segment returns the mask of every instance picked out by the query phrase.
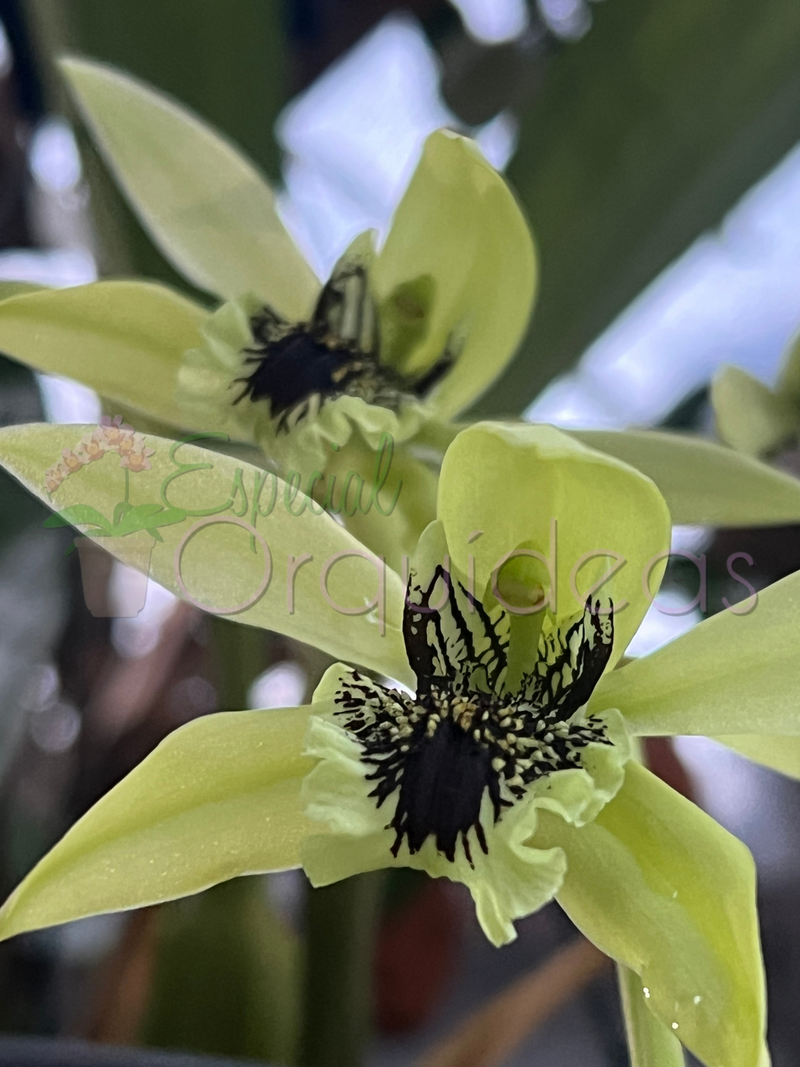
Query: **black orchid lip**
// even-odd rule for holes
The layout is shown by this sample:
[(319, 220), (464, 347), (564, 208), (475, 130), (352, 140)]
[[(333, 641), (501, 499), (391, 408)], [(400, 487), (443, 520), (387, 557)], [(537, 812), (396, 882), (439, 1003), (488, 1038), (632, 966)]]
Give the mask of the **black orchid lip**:
[[(408, 658), (417, 678), (416, 697), (383, 687), (354, 671), (343, 680), (336, 698), (343, 726), (362, 747), (362, 761), (376, 768), (365, 777), (376, 784), (370, 794), (380, 808), (387, 798), (397, 793), (396, 810), (388, 826), (397, 834), (391, 852), (396, 857), (405, 839), (412, 855), (432, 836), (438, 851), (453, 862), (460, 839), (468, 863), (473, 864), (468, 834), (473, 830), (482, 852), (488, 853), (486, 831), (480, 820), (484, 794), (488, 791), (495, 824), (504, 810), (523, 798), (531, 783), (557, 771), (580, 767), (582, 750), (591, 743), (611, 744), (601, 720), (594, 715), (573, 722), (574, 715), (585, 705), (607, 665), (613, 645), (613, 605), (602, 615), (600, 601), (588, 601), (584, 611), (563, 633), (554, 628), (540, 639), (538, 660), (513, 693), (505, 689), (508, 640), (504, 634), (506, 615), (493, 621), (480, 603), (440, 565), (426, 588), (409, 584), (403, 627)], [(445, 592), (436, 607), (430, 604), (437, 586)]]
[(234, 404), (248, 397), (252, 402), (269, 401), (271, 416), (277, 420), (277, 429), (287, 432), (302, 419), (315, 411), (327, 400), (346, 395), (358, 397), (369, 403), (397, 410), (404, 398), (422, 398), (435, 386), (453, 363), (454, 353), (450, 344), (432, 367), (419, 377), (407, 377), (380, 362), (380, 337), (379, 320), (366, 269), (360, 265), (345, 265), (336, 270), (321, 292), (309, 322), (290, 323), (267, 306), (250, 319), (254, 345), (245, 349), (245, 364), (255, 366), (251, 373), (233, 381), (245, 384)]

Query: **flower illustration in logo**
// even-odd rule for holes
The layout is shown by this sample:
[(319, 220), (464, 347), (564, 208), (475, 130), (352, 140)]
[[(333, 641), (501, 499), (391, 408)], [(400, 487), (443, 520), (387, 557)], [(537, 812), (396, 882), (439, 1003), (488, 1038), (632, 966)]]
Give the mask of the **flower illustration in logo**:
[(153, 455), (156, 450), (146, 448), (143, 446), (139, 449), (132, 450), (121, 454), (120, 462), (122, 467), (127, 469), (134, 473), (151, 469), (151, 465), (149, 457)]
[(81, 439), (77, 450), (77, 454), (82, 460), (84, 464), (92, 462), (102, 458), (109, 449), (104, 437), (97, 430)]
[(60, 465), (56, 465), (48, 470), (45, 475), (45, 487), (50, 496), (59, 488), (65, 476), (66, 476)]
[(129, 455), (135, 452), (140, 452), (144, 450), (144, 436), (140, 433), (123, 434), (114, 448), (115, 451), (122, 457)]
[[(81, 535), (93, 538), (123, 537), (145, 531), (158, 541), (163, 540), (158, 528), (182, 522), (187, 514), (180, 508), (145, 500), (135, 504), (130, 498), (130, 474), (152, 470), (151, 458), (157, 450), (146, 446), (146, 437), (123, 423), (120, 415), (112, 418), (104, 418), (98, 426), (87, 431), (74, 449), (65, 448), (60, 459), (44, 473), (44, 486), (51, 499), (69, 475), (112, 452), (119, 457), (120, 467), (124, 472), (124, 496), (115, 506), (110, 517), (86, 502), (66, 506), (44, 521), (46, 527), (74, 526), (80, 530)], [(139, 488), (146, 491), (148, 483), (144, 479)]]
[(145, 437), (123, 422), (121, 414), (113, 417), (103, 416), (98, 426), (82, 437), (74, 449), (65, 448), (60, 459), (45, 472), (44, 479), (45, 489), (51, 497), (67, 477), (109, 453), (114, 453), (120, 457), (120, 465), (128, 471), (135, 473), (151, 469), (150, 459), (155, 450), (145, 447)]
[(80, 470), (84, 463), (84, 459), (75, 451), (67, 448), (62, 451), (62, 461), (59, 465), (64, 469), (66, 475), (72, 474)]
[(95, 435), (103, 439), (108, 449), (115, 450), (124, 443), (132, 440), (135, 435), (132, 427), (124, 423), (121, 414), (113, 417), (107, 416), (101, 417), (99, 425)]

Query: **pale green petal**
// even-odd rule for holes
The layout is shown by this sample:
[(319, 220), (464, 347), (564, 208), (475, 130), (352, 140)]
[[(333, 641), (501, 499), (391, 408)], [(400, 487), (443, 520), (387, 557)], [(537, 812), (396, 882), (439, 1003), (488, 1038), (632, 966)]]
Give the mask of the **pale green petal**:
[(751, 760), (793, 778), (800, 778), (800, 736), (775, 736), (751, 734), (716, 736), (715, 740), (732, 749)]
[(413, 375), (433, 365), (451, 342), (458, 359), (435, 391), (430, 401), (438, 414), (450, 417), (473, 402), (503, 370), (515, 352), (529, 318), (536, 287), (536, 261), (531, 236), (519, 206), (502, 177), (489, 164), (472, 141), (444, 129), (429, 136), (420, 161), (394, 217), (392, 227), (375, 266), (374, 284), (381, 303), (382, 359)]
[[(185, 349), (198, 345), (207, 314), (204, 309), (165, 287), (137, 281), (110, 281), (63, 289), (42, 289), (0, 301), (0, 350), (40, 371), (77, 379), (105, 397), (166, 423), (181, 425), (174, 398), (178, 371)], [(215, 428), (204, 423), (205, 430)]]
[(584, 609), (587, 591), (607, 573), (626, 561), (601, 591), (616, 603), (614, 660), (619, 658), (650, 604), (643, 590), (643, 572), (652, 567), (651, 592), (656, 592), (665, 563), (657, 558), (669, 549), (670, 517), (663, 499), (650, 479), (614, 458), (588, 448), (552, 427), (520, 424), (481, 423), (460, 433), (445, 455), (439, 486), (439, 517), (444, 521), (450, 553), (460, 572), (469, 573), (469, 558), (474, 555), (479, 589), (508, 553), (521, 547), (540, 556), (519, 556), (504, 566), (497, 583), (506, 603), (519, 609), (542, 603), (543, 590), (550, 593), (550, 608), (559, 619), (569, 618)]
[(748, 526), (800, 522), (800, 481), (764, 463), (710, 440), (686, 434), (632, 430), (628, 431), (570, 431), (571, 435), (589, 446), (626, 462), (653, 480), (666, 500), (674, 523), (691, 525)]
[(299, 865), (299, 843), (310, 827), (300, 807), (300, 781), (312, 763), (300, 754), (310, 708), (225, 713), (201, 717), (169, 735), (146, 759), (84, 815), (30, 873), (0, 910), (0, 938), (100, 913), (138, 907), (195, 893), (219, 882), (244, 874), (289, 868)]
[(176, 102), (130, 76), (105, 65), (71, 57), (60, 64), (98, 146), (134, 209), (162, 252), (196, 286), (232, 299), (252, 289), (290, 320), (306, 317), (320, 285), (280, 220), (271, 188), (248, 160), (216, 132)]
[[(186, 511), (185, 518), (157, 528), (162, 540), (154, 541), (149, 559), (150, 575), (165, 587), (208, 610), (305, 641), (339, 658), (351, 658), (386, 675), (409, 681), (409, 671), (400, 629), (403, 590), (399, 575), (385, 567), (330, 516), (272, 474), (243, 461), (188, 444), (147, 435), (143, 445), (156, 451), (148, 459), (152, 469), (130, 474), (132, 505), (166, 505)], [(111, 453), (68, 476), (50, 499), (44, 488), (45, 471), (95, 427), (32, 425), (0, 430), (0, 463), (49, 506), (58, 509), (88, 504), (110, 520), (123, 496), (125, 481), (119, 457)], [(102, 545), (118, 558), (142, 570), (148, 569), (149, 535), (145, 531), (126, 537), (103, 537)], [(271, 554), (271, 575), (265, 553), (265, 543)]]
[(757, 379), (739, 367), (726, 365), (719, 370), (712, 381), (711, 400), (714, 410), (717, 433), (721, 439), (734, 448), (748, 455), (757, 456), (773, 453), (796, 437), (800, 426), (796, 407), (789, 399), (778, 395)]
[[(651, 655), (633, 661), (602, 678), (591, 701), (591, 707), (614, 706), (621, 710), (632, 732), (641, 735), (697, 734), (712, 735), (731, 733), (800, 734), (800, 659), (797, 642), (800, 631), (800, 574), (792, 575), (758, 593), (757, 602), (748, 615), (725, 609)], [(747, 610), (747, 601), (733, 606), (736, 611)]]
[(748, 849), (705, 814), (637, 764), (630, 763), (623, 788), (591, 824), (576, 829), (543, 814), (535, 843), (544, 847), (561, 846), (567, 856), (567, 875), (558, 899), (577, 926), (599, 948), (635, 971), (648, 993), (649, 1007), (707, 1067), (758, 1067), (766, 1062), (764, 984), (756, 913), (754, 865)]
[(630, 1067), (686, 1067), (681, 1045), (671, 1027), (660, 1021), (648, 1007), (641, 980), (632, 970), (619, 964), (617, 969), (621, 998), (623, 1007), (630, 1060)]
[[(306, 837), (301, 846), (302, 865), (313, 885), (323, 885), (373, 869), (405, 866), (423, 870), (435, 877), (444, 877), (466, 884), (475, 901), (478, 918), (488, 938), (498, 946), (515, 938), (513, 921), (533, 912), (553, 898), (564, 876), (564, 858), (556, 840), (548, 849), (530, 848), (526, 843), (535, 831), (540, 812), (557, 813), (559, 820), (581, 825), (605, 805), (621, 786), (630, 749), (619, 713), (610, 710), (603, 718), (611, 744), (589, 744), (585, 750), (584, 769), (563, 770), (540, 779), (494, 823), (489, 795), (485, 792), (480, 816), (488, 844), (488, 856), (472, 841), (472, 866), (460, 847), (453, 862), (436, 851), (434, 839), (428, 838), (420, 851), (412, 856), (405, 841), (394, 858), (391, 851), (396, 833), (387, 827), (393, 816), (398, 796), (391, 796), (379, 809), (369, 794), (374, 785), (365, 778), (372, 768), (360, 760), (361, 747), (330, 714), (310, 718), (305, 753), (320, 760), (302, 784), (307, 816), (325, 826), (331, 833)], [(314, 698), (321, 710), (334, 693), (343, 668), (336, 664), (326, 675)]]

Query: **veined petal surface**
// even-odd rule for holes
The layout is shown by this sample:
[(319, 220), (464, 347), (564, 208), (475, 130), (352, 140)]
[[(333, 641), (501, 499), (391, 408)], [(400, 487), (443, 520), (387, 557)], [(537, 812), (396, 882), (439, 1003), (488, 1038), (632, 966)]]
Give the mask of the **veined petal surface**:
[(102, 64), (69, 57), (60, 64), (98, 146), (134, 209), (165, 256), (196, 286), (230, 299), (252, 290), (289, 319), (301, 319), (308, 313), (320, 284), (278, 217), (272, 190), (252, 164), (232, 145), (184, 107), (133, 77)]
[(761, 1067), (768, 1062), (764, 1041), (765, 999), (755, 896), (755, 869), (747, 848), (702, 811), (636, 763), (629, 763), (623, 788), (594, 821), (580, 828), (569, 827), (544, 814), (533, 844), (539, 847), (559, 845), (567, 856), (567, 873), (558, 900), (579, 928), (598, 947), (633, 970), (641, 979), (649, 1007), (707, 1067)]
[(238, 875), (290, 868), (299, 865), (299, 841), (310, 829), (300, 803), (300, 783), (313, 763), (300, 754), (310, 708), (223, 713), (201, 717), (169, 735), (141, 764), (91, 808), (35, 867), (0, 910), (0, 938), (96, 914), (138, 907), (191, 894)]

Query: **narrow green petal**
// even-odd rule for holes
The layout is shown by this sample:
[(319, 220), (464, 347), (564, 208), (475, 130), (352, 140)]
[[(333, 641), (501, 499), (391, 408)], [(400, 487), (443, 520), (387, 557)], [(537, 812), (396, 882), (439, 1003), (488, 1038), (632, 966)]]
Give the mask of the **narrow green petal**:
[[(338, 658), (354, 659), (375, 670), (408, 683), (410, 674), (400, 629), (403, 588), (399, 575), (387, 568), (317, 505), (311, 506), (296, 484), (291, 487), (272, 474), (238, 459), (187, 444), (147, 435), (142, 441), (149, 469), (129, 473), (130, 503), (145, 510), (133, 513), (141, 528), (127, 536), (102, 536), (101, 544), (116, 557), (149, 574), (163, 586), (208, 610), (305, 641)], [(31, 425), (0, 430), (0, 462), (34, 494), (58, 511), (82, 505), (94, 508), (111, 525), (117, 505), (124, 499), (125, 475), (119, 455), (109, 452), (63, 479), (50, 497), (44, 486), (45, 471), (61, 460), (63, 449), (74, 450), (96, 427)]]
[(757, 460), (709, 440), (690, 435), (662, 432), (634, 431), (571, 431), (571, 435), (589, 446), (626, 462), (653, 480), (666, 500), (674, 523), (691, 525), (744, 526), (779, 524), (800, 521), (800, 481)]
[(778, 395), (753, 376), (736, 366), (723, 366), (714, 377), (711, 389), (711, 398), (718, 435), (723, 441), (747, 455), (758, 456), (772, 453), (796, 437), (800, 424), (795, 406), (789, 399)]
[[(550, 608), (560, 620), (583, 610), (588, 589), (623, 561), (627, 561), (602, 588), (602, 595), (610, 596), (621, 609), (615, 616), (615, 659), (620, 656), (650, 605), (643, 591), (643, 572), (652, 566), (651, 591), (656, 591), (665, 563), (656, 559), (669, 548), (670, 518), (662, 496), (648, 478), (616, 459), (588, 448), (552, 427), (517, 424), (481, 423), (461, 432), (445, 454), (439, 486), (439, 517), (444, 521), (449, 549), (458, 568), (468, 575), (470, 556), (474, 555), (479, 589), (506, 554), (521, 547), (540, 556), (520, 556), (506, 565), (497, 581), (507, 603), (519, 607), (541, 603), (543, 589), (551, 594)], [(520, 588), (522, 599), (517, 605), (502, 575)]]
[(208, 317), (204, 309), (163, 286), (135, 281), (110, 281), (63, 289), (42, 289), (0, 301), (0, 350), (42, 372), (67, 376), (81, 381), (112, 401), (118, 401), (165, 423), (180, 424), (174, 398), (178, 370), (185, 350), (199, 344), (201, 329)]
[(800, 736), (776, 736), (749, 734), (716, 736), (715, 740), (754, 761), (790, 777), (800, 779)]
[(659, 1020), (648, 1007), (641, 980), (636, 973), (622, 965), (618, 965), (617, 970), (627, 1034), (630, 1067), (686, 1067), (681, 1045), (671, 1028)]
[(299, 843), (310, 827), (300, 806), (300, 782), (313, 764), (300, 754), (310, 708), (224, 713), (202, 717), (171, 734), (135, 769), (81, 818), (21, 883), (0, 911), (0, 938), (94, 914), (138, 907), (195, 893), (217, 883), (244, 874), (283, 869), (299, 865)]
[(764, 1031), (765, 1021), (764, 982), (759, 943), (754, 864), (747, 849), (692, 803), (687, 801), (639, 765), (629, 763), (624, 786), (592, 823), (577, 829), (544, 814), (535, 845), (563, 847), (567, 857), (567, 874), (558, 900), (582, 932), (603, 951), (635, 971), (647, 991), (649, 1007), (707, 1067), (760, 1067), (765, 1061)]
[[(757, 602), (748, 615), (726, 610), (706, 620), (661, 649), (602, 677), (591, 706), (620, 708), (633, 734), (646, 735), (696, 734), (800, 734), (800, 660), (797, 635), (800, 630), (800, 574), (792, 575), (758, 593)], [(747, 601), (733, 606), (737, 611), (746, 610)]]
[(277, 215), (272, 190), (252, 164), (215, 131), (177, 103), (134, 78), (107, 66), (81, 59), (63, 59), (60, 64), (98, 146), (134, 209), (165, 256), (196, 286), (232, 299), (252, 289), (290, 320), (306, 317), (320, 285)]
[(467, 407), (498, 377), (512, 357), (528, 321), (536, 289), (536, 258), (528, 226), (514, 197), (502, 177), (488, 163), (473, 142), (450, 131), (442, 129), (428, 137), (420, 162), (394, 217), (392, 227), (375, 266), (374, 282), (381, 304), (383, 358), (411, 375), (432, 366), (452, 341), (457, 360), (431, 399), (438, 414), (448, 417)]

